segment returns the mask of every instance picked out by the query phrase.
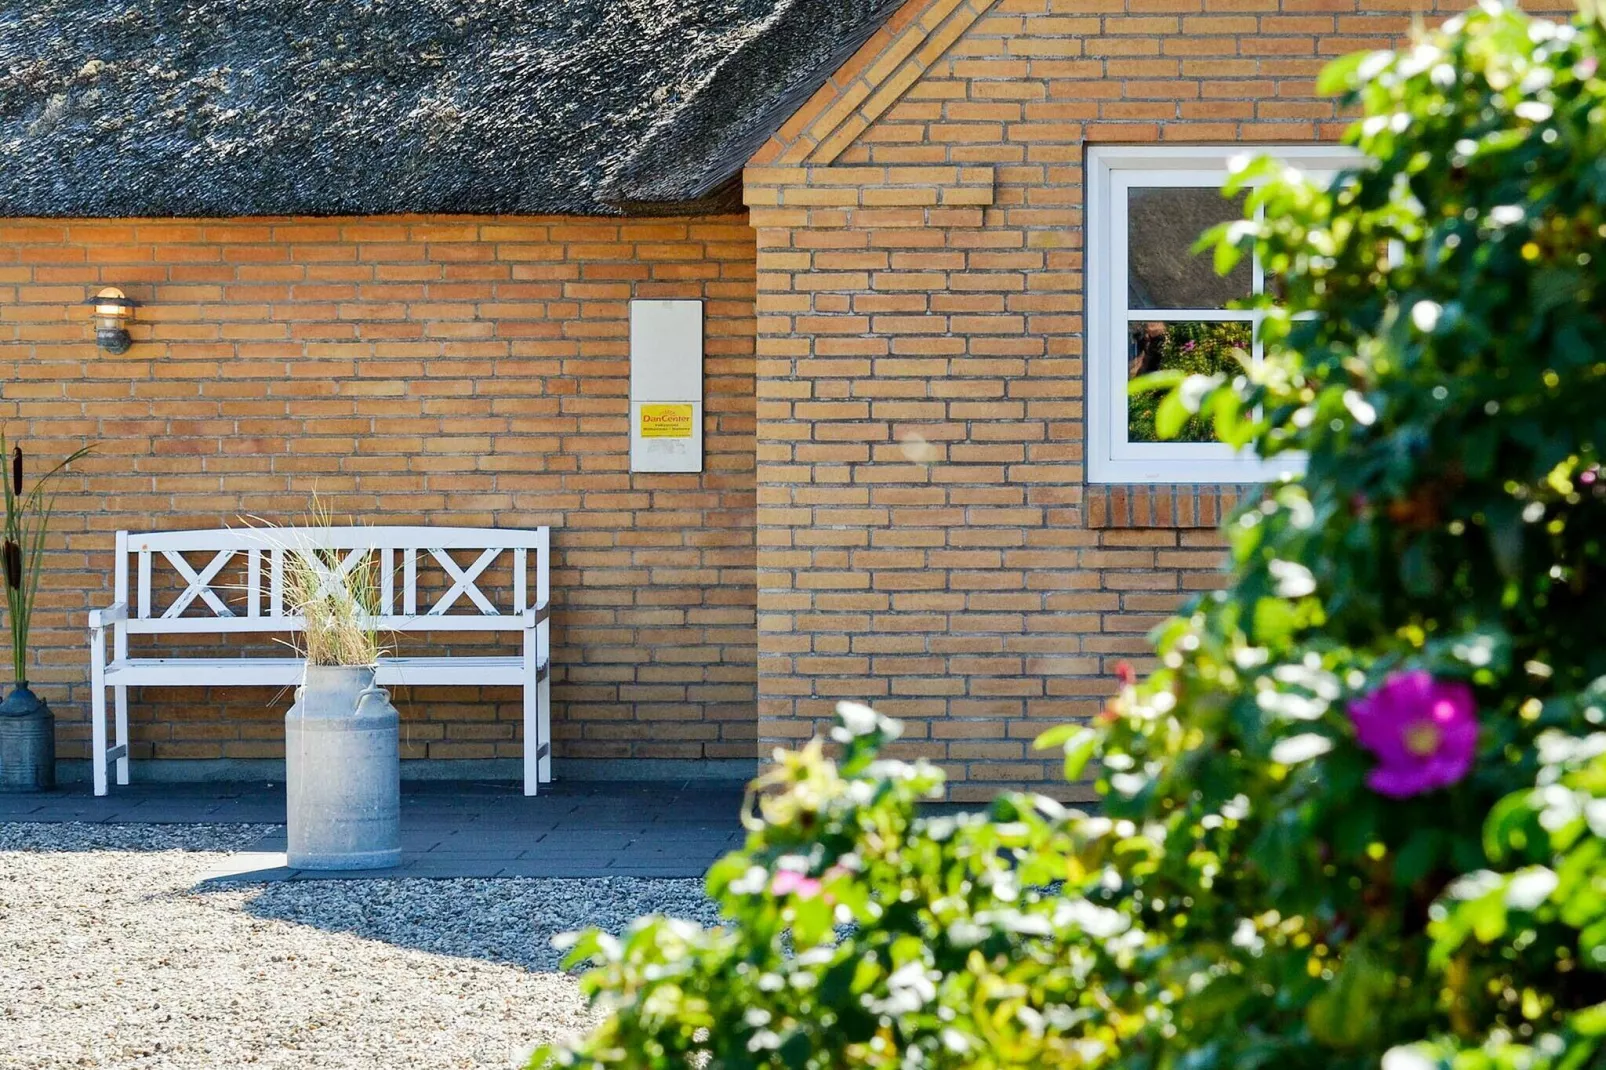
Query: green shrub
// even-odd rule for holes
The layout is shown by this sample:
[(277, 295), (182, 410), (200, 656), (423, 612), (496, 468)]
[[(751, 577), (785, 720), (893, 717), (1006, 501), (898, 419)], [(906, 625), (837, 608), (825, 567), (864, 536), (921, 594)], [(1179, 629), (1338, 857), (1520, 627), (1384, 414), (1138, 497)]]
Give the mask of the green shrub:
[(727, 921), (715, 931), (645, 920), (620, 940), (588, 935), (574, 951), (608, 1019), (588, 1040), (540, 1059), (578, 1067), (1117, 1067), (1129, 1070), (1389, 1070), (1601, 1067), (1606, 1054), (1606, 650), (1600, 622), (1606, 597), (1606, 114), (1606, 33), (1590, 18), (1561, 27), (1488, 3), (1400, 52), (1341, 60), (1323, 79), (1362, 111), (1352, 138), (1376, 164), (1320, 190), (1272, 163), (1250, 164), (1234, 181), (1265, 221), (1233, 224), (1218, 237), (1224, 267), (1251, 245), (1286, 284), (1286, 306), (1266, 311), (1267, 358), (1241, 396), (1195, 379), (1161, 405), (1212, 423), (1223, 440), (1307, 454), (1306, 476), (1274, 486), (1229, 524), (1233, 585), (1198, 601), (1156, 632), (1160, 668), (1144, 682), (1128, 681), (1095, 726), (1056, 733), (1072, 777), (1096, 759), (1101, 815), (1064, 814), (1049, 800), (1012, 794), (978, 817), (918, 816), (918, 801), (940, 790), (934, 770), (875, 757), (892, 726), (859, 707), (845, 709), (837, 765), (816, 745), (784, 758), (767, 779), (748, 845), (709, 875)]

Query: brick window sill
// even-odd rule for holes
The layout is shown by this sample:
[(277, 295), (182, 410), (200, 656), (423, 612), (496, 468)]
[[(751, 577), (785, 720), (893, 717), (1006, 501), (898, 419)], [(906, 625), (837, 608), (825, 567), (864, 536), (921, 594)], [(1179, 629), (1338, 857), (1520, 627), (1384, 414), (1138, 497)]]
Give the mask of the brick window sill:
[(1188, 484), (1164, 485), (1088, 484), (1085, 489), (1084, 502), (1086, 526), (1092, 529), (1214, 529), (1247, 497), (1254, 493), (1254, 487), (1246, 485), (1225, 486)]

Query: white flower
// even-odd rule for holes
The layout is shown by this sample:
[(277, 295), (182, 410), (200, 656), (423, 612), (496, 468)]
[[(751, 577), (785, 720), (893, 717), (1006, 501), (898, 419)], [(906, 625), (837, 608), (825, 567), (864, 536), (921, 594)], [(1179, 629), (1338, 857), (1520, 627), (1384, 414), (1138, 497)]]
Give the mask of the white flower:
[(1526, 95), (1532, 95), (1551, 85), (1554, 79), (1554, 73), (1549, 67), (1537, 66), (1529, 70), (1525, 75), (1519, 85), (1520, 91)]
[(868, 996), (864, 1002), (871, 1012), (896, 1016), (917, 1012), (936, 996), (935, 985), (920, 962), (914, 961), (902, 966), (887, 978), (888, 997), (881, 1001)]
[(1523, 869), (1513, 876), (1507, 886), (1505, 900), (1509, 908), (1527, 911), (1534, 910), (1547, 899), (1556, 888), (1559, 882), (1558, 875), (1546, 867), (1532, 866)]
[(874, 709), (864, 704), (846, 701), (837, 703), (836, 712), (844, 729), (853, 737), (871, 734), (876, 728), (880, 718)]
[(1424, 300), (1416, 303), (1413, 307), (1411, 313), (1412, 321), (1419, 330), (1425, 333), (1432, 332), (1439, 321), (1442, 311), (1442, 306), (1432, 301)]
[(1348, 390), (1343, 393), (1343, 403), (1357, 423), (1363, 426), (1369, 426), (1376, 421), (1377, 414), (1375, 409), (1358, 391)]
[(1313, 721), (1324, 715), (1329, 707), (1328, 701), (1322, 699), (1303, 696), (1295, 693), (1266, 689), (1258, 692), (1256, 696), (1256, 705), (1266, 712), (1287, 720)]
[(1178, 394), (1183, 407), (1190, 413), (1198, 413), (1205, 396), (1217, 387), (1224, 379), (1219, 375), (1188, 375), (1181, 384)]
[(1233, 945), (1258, 955), (1264, 949), (1264, 940), (1260, 937), (1252, 920), (1248, 918), (1240, 918), (1235, 928), (1231, 941)]
[(1083, 899), (1069, 899), (1058, 904), (1055, 911), (1055, 923), (1061, 927), (1075, 925), (1089, 935), (1099, 939), (1105, 939), (1126, 931), (1130, 926), (1130, 921), (1117, 911), (1090, 903)]
[(1332, 741), (1326, 737), (1313, 733), (1306, 733), (1279, 740), (1273, 747), (1270, 755), (1273, 761), (1280, 765), (1294, 765), (1314, 758), (1326, 753), (1332, 749)]
[(752, 895), (760, 893), (768, 886), (769, 874), (762, 866), (752, 866), (740, 877), (732, 881), (729, 886), (730, 891), (738, 895)]
[(1437, 1070), (1439, 1063), (1410, 1048), (1396, 1047), (1385, 1053), (1381, 1062), (1381, 1070)]
[(1242, 670), (1249, 670), (1265, 664), (1269, 659), (1269, 651), (1262, 647), (1240, 647), (1235, 650), (1233, 656), (1235, 665)]
[(1308, 568), (1295, 562), (1274, 560), (1268, 564), (1268, 570), (1275, 582), (1278, 597), (1293, 599), (1307, 596), (1316, 590), (1316, 583), (1313, 575)]

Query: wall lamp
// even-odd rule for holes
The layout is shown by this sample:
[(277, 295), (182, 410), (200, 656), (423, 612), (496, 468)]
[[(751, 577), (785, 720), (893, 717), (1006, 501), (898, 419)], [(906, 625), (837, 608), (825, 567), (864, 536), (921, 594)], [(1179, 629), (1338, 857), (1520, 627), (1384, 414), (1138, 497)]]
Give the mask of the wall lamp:
[(112, 354), (123, 354), (131, 347), (131, 339), (126, 325), (133, 317), (133, 311), (137, 306), (137, 302), (129, 298), (118, 288), (106, 287), (83, 303), (93, 307), (93, 315), (96, 331), (96, 340), (99, 347)]

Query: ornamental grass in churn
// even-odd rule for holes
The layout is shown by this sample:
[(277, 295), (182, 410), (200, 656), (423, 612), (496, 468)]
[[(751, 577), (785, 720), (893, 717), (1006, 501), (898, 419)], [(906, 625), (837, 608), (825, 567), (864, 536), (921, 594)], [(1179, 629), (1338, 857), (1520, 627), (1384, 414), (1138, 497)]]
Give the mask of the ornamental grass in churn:
[(376, 552), (341, 548), (329, 511), (315, 495), (308, 524), (293, 534), (277, 533), (283, 555), (285, 596), (302, 623), (295, 640), (305, 660), (304, 678), (286, 719), (287, 860), (292, 867), (319, 870), (375, 869), (400, 863), (400, 790), (399, 715), (386, 690), (376, 684), (376, 668), (383, 654), (380, 633), (380, 568)]

